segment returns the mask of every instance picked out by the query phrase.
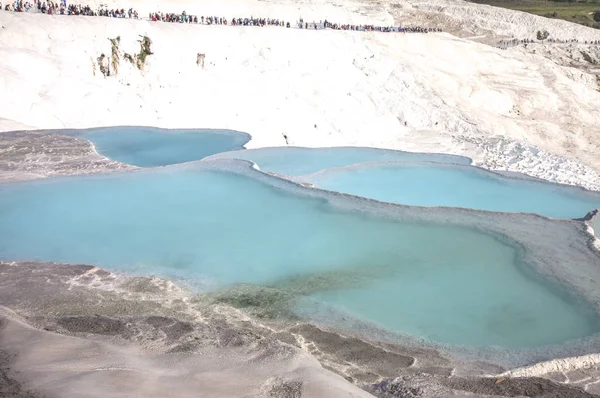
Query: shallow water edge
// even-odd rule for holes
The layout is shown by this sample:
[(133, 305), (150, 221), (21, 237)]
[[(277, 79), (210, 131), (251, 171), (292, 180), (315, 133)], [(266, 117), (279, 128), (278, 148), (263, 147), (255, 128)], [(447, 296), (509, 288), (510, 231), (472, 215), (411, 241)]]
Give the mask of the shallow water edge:
[[(175, 392), (181, 397), (203, 396), (220, 397), (234, 396), (247, 397), (389, 397), (388, 393), (401, 391), (410, 392), (412, 397), (442, 397), (469, 392), (475, 397), (505, 397), (507, 391), (528, 397), (532, 390), (545, 396), (586, 398), (592, 396), (578, 389), (539, 378), (505, 379), (506, 383), (497, 383), (498, 378), (481, 378), (482, 373), (497, 374), (504, 369), (482, 362), (458, 361), (433, 350), (367, 342), (298, 322), (285, 324), (255, 321), (236, 309), (218, 304), (207, 304), (188, 290), (169, 281), (153, 277), (129, 277), (104, 271), (96, 267), (47, 263), (0, 262), (0, 303), (0, 348), (7, 356), (8, 375), (25, 390), (39, 397), (56, 395), (69, 397), (84, 393), (88, 397), (118, 397), (124, 394), (140, 394), (152, 398)], [(68, 360), (70, 367), (56, 366)], [(229, 381), (223, 384), (221, 375)], [(215, 380), (214, 371), (221, 377)]]

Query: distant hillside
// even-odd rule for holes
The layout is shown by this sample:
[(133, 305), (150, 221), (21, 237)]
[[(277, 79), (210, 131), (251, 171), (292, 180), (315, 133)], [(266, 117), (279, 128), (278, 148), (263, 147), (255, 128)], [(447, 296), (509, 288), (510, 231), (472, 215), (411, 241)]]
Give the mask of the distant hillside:
[(544, 17), (551, 18), (560, 19), (590, 27), (600, 29), (600, 0), (580, 0), (576, 1), (566, 0), (472, 0), (471, 2), (479, 4), (483, 4), (525, 12)]

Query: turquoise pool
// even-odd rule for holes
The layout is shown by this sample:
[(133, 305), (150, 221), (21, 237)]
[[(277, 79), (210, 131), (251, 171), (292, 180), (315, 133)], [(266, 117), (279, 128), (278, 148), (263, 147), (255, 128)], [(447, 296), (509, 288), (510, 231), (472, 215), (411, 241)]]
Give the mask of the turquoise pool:
[(365, 162), (380, 162), (395, 161), (400, 162), (423, 161), (431, 161), (443, 163), (460, 164), (466, 165), (471, 164), (471, 159), (465, 157), (441, 154), (416, 153), (372, 148), (354, 147), (310, 148), (294, 147), (279, 147), (275, 148), (264, 148), (227, 152), (214, 155), (209, 159), (238, 159), (251, 161), (257, 164), (262, 171), (288, 176), (300, 176), (314, 173), (327, 169), (342, 167)]
[(128, 164), (141, 167), (151, 167), (162, 166), (198, 160), (217, 153), (241, 149), (251, 139), (247, 134), (226, 130), (172, 130), (138, 127), (111, 127), (85, 130), (76, 135), (92, 142), (98, 153), (111, 159)]
[[(0, 259), (33, 260), (91, 264), (137, 274), (153, 274), (186, 280), (204, 292), (216, 291), (243, 283), (291, 291), (295, 298), (292, 307), (300, 316), (317, 317), (322, 306), (377, 325), (386, 330), (435, 342), (476, 347), (487, 346), (522, 349), (558, 344), (591, 335), (599, 330), (598, 317), (591, 307), (566, 295), (552, 283), (530, 271), (520, 255), (522, 248), (510, 239), (500, 238), (479, 228), (414, 218), (391, 218), (381, 214), (348, 210), (332, 205), (326, 195), (310, 196), (310, 189), (297, 187), (290, 189), (272, 184), (259, 171), (233, 172), (217, 161), (114, 174), (60, 178), (41, 181), (0, 185)], [(449, 209), (448, 218), (458, 216)], [(337, 198), (346, 204), (351, 199)]]
[(529, 178), (509, 177), (475, 167), (422, 162), (418, 163), (399, 163), (372, 163), (343, 168), (326, 170), (301, 179), (313, 183), (318, 187), (388, 202), (418, 206), (442, 206), (459, 207), (504, 212), (516, 212), (535, 213), (556, 218), (582, 218), (590, 211), (600, 207), (600, 193), (584, 190), (577, 187), (555, 184)]

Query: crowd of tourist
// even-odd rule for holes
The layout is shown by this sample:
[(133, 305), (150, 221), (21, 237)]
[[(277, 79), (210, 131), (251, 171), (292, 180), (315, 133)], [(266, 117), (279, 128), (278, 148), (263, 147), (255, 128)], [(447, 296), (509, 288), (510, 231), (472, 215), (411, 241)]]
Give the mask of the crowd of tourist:
[(600, 45), (600, 40), (589, 41), (587, 40), (581, 41), (577, 39), (563, 40), (550, 38), (546, 40), (546, 42), (563, 44), (568, 43), (578, 43), (585, 44)]
[[(247, 18), (234, 18), (230, 19), (216, 16), (203, 16), (189, 15), (184, 11), (180, 13), (169, 13), (155, 12), (148, 15), (148, 20), (175, 23), (181, 23), (211, 25), (249, 26), (263, 26), (296, 27), (302, 29), (319, 30), (326, 29), (352, 31), (392, 32), (407, 33), (418, 33), (441, 32), (440, 28), (407, 27), (393, 26), (380, 26), (361, 24), (341, 24), (326, 20), (309, 22), (305, 22), (302, 18), (293, 24), (280, 19), (251, 17)], [(66, 0), (61, 0), (57, 2), (50, 0), (15, 0), (3, 6), (0, 0), (0, 10), (19, 12), (38, 12), (53, 15), (69, 15), (100, 16), (118, 18), (140, 19), (138, 12), (132, 9), (110, 9), (103, 7), (95, 10), (86, 5), (74, 4), (67, 5)], [(504, 49), (520, 45), (540, 42), (533, 39), (516, 39), (498, 41), (497, 47)], [(543, 42), (558, 44), (578, 43), (579, 44), (600, 45), (600, 40), (590, 41), (583, 41), (576, 39), (563, 39), (548, 38)]]
[(180, 14), (167, 13), (167, 14), (159, 12), (149, 14), (149, 19), (152, 21), (156, 21), (180, 23), (197, 23), (208, 25), (221, 25), (244, 26), (285, 26), (285, 22), (277, 19), (265, 18), (233, 18), (229, 21), (227, 18), (212, 16), (203, 16), (199, 17), (187, 14), (185, 11)]
[[(600, 46), (600, 40), (592, 40), (566, 39), (559, 39), (550, 38), (543, 40), (544, 43), (561, 44), (575, 44), (596, 45)], [(527, 39), (512, 39), (508, 40), (500, 40), (497, 47), (505, 49), (509, 47), (514, 47), (520, 45), (524, 45), (528, 44), (539, 43), (541, 40)]]
[[(157, 12), (148, 14), (151, 21), (157, 21), (179, 23), (198, 23), (208, 25), (254, 26), (277, 26), (290, 28), (293, 25), (288, 22), (278, 19), (249, 17), (251, 18), (233, 18), (229, 20), (227, 18), (214, 16), (203, 16), (199, 17), (185, 13), (178, 14)], [(408, 28), (400, 27), (365, 25), (343, 24), (333, 23), (326, 20), (318, 22), (306, 22), (301, 18), (295, 25), (301, 29), (311, 29), (315, 30), (324, 29), (362, 31), (393, 32), (427, 33), (430, 32), (441, 32), (441, 29), (435, 28), (407, 27)]]
[(365, 31), (388, 32), (399, 32), (418, 33), (441, 32), (440, 28), (403, 27), (366, 25), (346, 24), (342, 24), (331, 22), (326, 20), (318, 22), (306, 22), (301, 18), (297, 25), (301, 29), (312, 29), (316, 30), (321, 29), (346, 30), (355, 31)]
[[(355, 31), (393, 32), (410, 33), (418, 33), (441, 32), (439, 28), (406, 27), (394, 26), (383, 26), (334, 23), (326, 20), (317, 22), (306, 22), (302, 19), (293, 24), (280, 19), (266, 18), (235, 18), (229, 19), (222, 17), (189, 15), (185, 11), (180, 13), (169, 13), (155, 12), (148, 15), (149, 20), (164, 22), (213, 25), (250, 26), (276, 26), (289, 28), (294, 26), (303, 29), (311, 29), (315, 30), (324, 29)], [(14, 0), (3, 7), (0, 1), (0, 10), (20, 12), (39, 12), (52, 15), (68, 15), (101, 16), (105, 17), (139, 19), (139, 14), (134, 9), (110, 9), (102, 7), (97, 10), (93, 10), (88, 6), (71, 4), (67, 5), (66, 0), (62, 0), (58, 3), (51, 0), (34, 0), (30, 1)]]
[(1, 1), (0, 4), (0, 10), (20, 12), (39, 12), (51, 15), (72, 15), (95, 16), (101, 16), (117, 18), (133, 18), (138, 19), (138, 13), (132, 9), (127, 10), (121, 9), (110, 9), (100, 8), (94, 11), (90, 6), (71, 4), (67, 5), (66, 0), (62, 0), (58, 3), (51, 0), (33, 0), (32, 2), (20, 0), (14, 0), (16, 1), (6, 4), (3, 9)]

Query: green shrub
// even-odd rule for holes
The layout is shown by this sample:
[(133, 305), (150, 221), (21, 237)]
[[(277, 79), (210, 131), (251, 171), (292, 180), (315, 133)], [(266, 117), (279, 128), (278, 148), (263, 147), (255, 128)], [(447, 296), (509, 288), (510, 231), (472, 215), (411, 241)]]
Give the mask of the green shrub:
[(147, 56), (152, 55), (151, 46), (152, 42), (149, 37), (145, 36), (140, 36), (142, 39), (137, 41), (140, 43), (140, 52), (137, 54), (131, 55), (127, 53), (124, 53), (124, 58), (129, 62), (135, 65), (139, 70), (143, 70), (145, 65)]
[(550, 34), (549, 33), (548, 31), (544, 30), (542, 31), (538, 31), (537, 34), (537, 39), (541, 41), (542, 41), (548, 38)]

